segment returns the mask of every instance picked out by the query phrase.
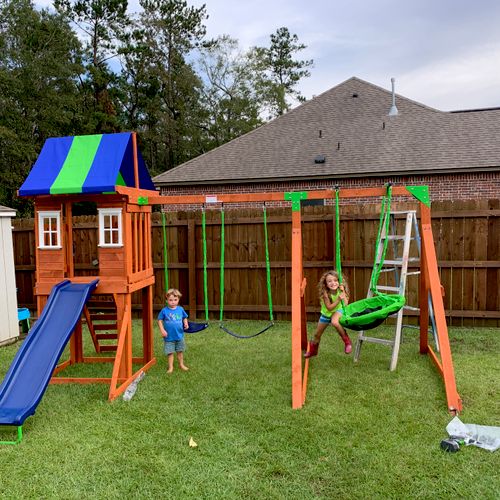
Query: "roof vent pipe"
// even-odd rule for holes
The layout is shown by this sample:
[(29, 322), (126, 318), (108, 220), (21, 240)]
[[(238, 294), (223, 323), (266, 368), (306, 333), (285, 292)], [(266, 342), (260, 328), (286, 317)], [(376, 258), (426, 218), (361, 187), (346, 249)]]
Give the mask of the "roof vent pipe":
[(393, 77), (391, 78), (392, 90), (392, 104), (388, 114), (390, 116), (394, 116), (398, 115), (398, 110), (395, 103), (395, 78)]

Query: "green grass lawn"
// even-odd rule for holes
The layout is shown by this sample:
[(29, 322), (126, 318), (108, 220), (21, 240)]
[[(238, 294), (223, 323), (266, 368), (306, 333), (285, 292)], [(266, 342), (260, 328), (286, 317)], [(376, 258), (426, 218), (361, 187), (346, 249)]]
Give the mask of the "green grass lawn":
[[(237, 340), (223, 333), (215, 324), (202, 333), (188, 336), (185, 360), (191, 371), (167, 375), (161, 340), (157, 331), (155, 349), (159, 362), (147, 373), (130, 403), (119, 399), (109, 404), (106, 385), (63, 385), (49, 386), (34, 416), (25, 421), (23, 442), (17, 446), (0, 446), (0, 498), (266, 498), (467, 498), (498, 499), (500, 495), (500, 452), (493, 453), (471, 446), (452, 454), (443, 452), (439, 446), (451, 417), (447, 412), (443, 384), (429, 358), (419, 355), (417, 333), (410, 330), (402, 344), (397, 372), (388, 372), (390, 348), (373, 344), (364, 345), (360, 361), (355, 365), (343, 352), (342, 343), (332, 328), (325, 333), (318, 358), (312, 359), (306, 405), (302, 410), (291, 410), (290, 323), (280, 323), (263, 335), (249, 340)], [(500, 337), (498, 329), (461, 329), (450, 330), (458, 390), (463, 400), (462, 422), (500, 426)], [(0, 348), (0, 377), (4, 375), (20, 344)], [(73, 368), (73, 373), (110, 376), (111, 364)], [(234, 327), (247, 334), (259, 328), (263, 323), (241, 322)], [(13, 437), (12, 430), (1, 428), (0, 440)], [(197, 448), (189, 448), (190, 436), (199, 444)]]

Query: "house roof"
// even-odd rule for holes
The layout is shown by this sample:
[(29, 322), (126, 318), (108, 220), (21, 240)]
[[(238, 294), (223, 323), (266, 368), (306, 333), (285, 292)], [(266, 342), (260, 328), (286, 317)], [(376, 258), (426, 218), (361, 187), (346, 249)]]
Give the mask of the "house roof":
[[(398, 95), (395, 102), (399, 112), (397, 116), (388, 116), (391, 103), (391, 92), (358, 78), (353, 77), (285, 114), (234, 140), (157, 176), (153, 180), (156, 185), (216, 184), (334, 178), (362, 176), (423, 174), (498, 169), (500, 165), (500, 108), (454, 112), (443, 112)], [(314, 163), (318, 154), (325, 157), (324, 163)]]
[[(132, 133), (119, 133), (115, 134), (106, 134), (52, 138), (47, 139), (31, 171), (19, 191), (19, 196), (29, 196), (47, 194), (104, 193), (115, 191), (115, 186), (135, 187)], [(141, 155), (138, 150), (139, 187), (143, 189), (155, 189)]]

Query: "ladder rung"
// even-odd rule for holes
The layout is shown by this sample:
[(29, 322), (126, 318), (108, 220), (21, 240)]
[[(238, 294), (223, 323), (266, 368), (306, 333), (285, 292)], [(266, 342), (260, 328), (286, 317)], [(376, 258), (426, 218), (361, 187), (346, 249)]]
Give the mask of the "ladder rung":
[(391, 215), (398, 214), (415, 214), (416, 216), (416, 211), (414, 210), (410, 210), (406, 211), (391, 211)]
[(418, 275), (422, 273), (419, 271), (415, 271), (413, 272), (407, 272), (407, 276), (412, 275)]
[(399, 292), (400, 290), (400, 288), (399, 287), (389, 286), (383, 286), (379, 285), (381, 286), (377, 286), (378, 291), (379, 290)]
[[(388, 235), (387, 237), (386, 235), (385, 239), (390, 240), (404, 240), (405, 238), (405, 236), (403, 235)], [(384, 237), (382, 238), (383, 240), (384, 238)], [(413, 239), (412, 237), (411, 239)]]
[(364, 341), (368, 342), (381, 344), (386, 345), (390, 345), (390, 346), (394, 345), (394, 341), (392, 340), (378, 338), (361, 336), (359, 338), (360, 341)]
[(379, 271), (381, 272), (391, 272), (397, 270), (394, 268), (384, 268)]
[[(398, 259), (399, 260), (384, 260), (383, 262), (384, 266), (385, 264), (401, 266), (403, 265), (403, 261)], [(408, 262), (416, 262), (420, 261), (420, 258), (414, 257), (410, 258), (408, 258)]]
[(420, 312), (420, 308), (406, 305), (404, 307), (405, 310), (414, 311)]

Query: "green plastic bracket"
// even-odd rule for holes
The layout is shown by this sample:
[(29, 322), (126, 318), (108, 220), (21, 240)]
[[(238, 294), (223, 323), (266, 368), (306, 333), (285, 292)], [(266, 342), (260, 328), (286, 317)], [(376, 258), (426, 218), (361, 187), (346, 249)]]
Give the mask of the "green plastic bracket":
[(138, 205), (147, 205), (149, 204), (148, 197), (146, 196), (139, 196), (137, 201)]
[(292, 202), (292, 211), (299, 211), (300, 209), (300, 204), (301, 200), (303, 200), (307, 199), (308, 195), (309, 194), (305, 191), (301, 192), (285, 192), (284, 195), (284, 199)]
[(17, 437), (16, 441), (0, 441), (0, 445), (15, 445), (19, 444), (22, 440), (23, 437), (22, 426), (17, 426)]
[(428, 186), (406, 186), (406, 189), (418, 200), (424, 204), (429, 207), (431, 206), (429, 191), (429, 190)]

